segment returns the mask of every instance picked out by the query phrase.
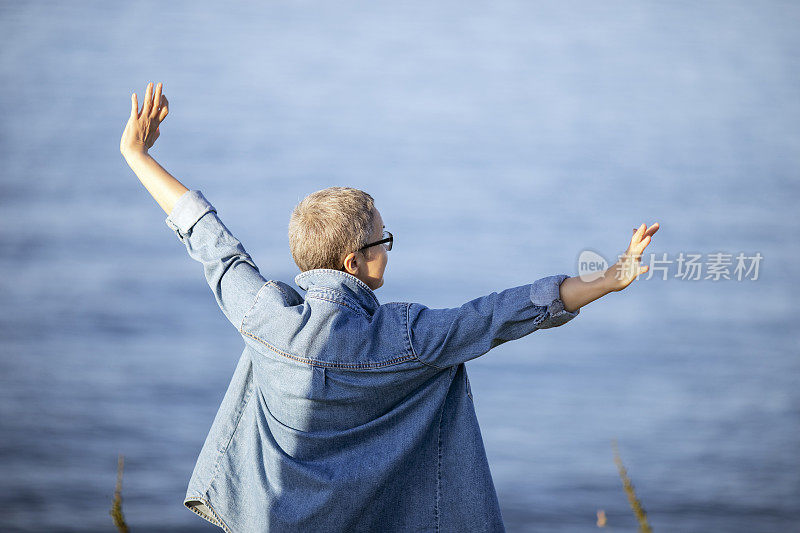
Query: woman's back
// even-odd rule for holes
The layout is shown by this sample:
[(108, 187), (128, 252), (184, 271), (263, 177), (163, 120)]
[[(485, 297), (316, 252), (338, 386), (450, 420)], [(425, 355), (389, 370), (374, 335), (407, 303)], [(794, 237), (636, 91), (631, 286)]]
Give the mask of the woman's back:
[(194, 471), (185, 503), (188, 507), (214, 515), (232, 531), (466, 531), (499, 531), (504, 529), (471, 399), (464, 364), (440, 369), (420, 361), (412, 347), (408, 321), (412, 303), (379, 304), (370, 290), (348, 274), (321, 269), (302, 273), (295, 281), (307, 291), (305, 300), (289, 286), (272, 280), (263, 284), (239, 327), (247, 346)]

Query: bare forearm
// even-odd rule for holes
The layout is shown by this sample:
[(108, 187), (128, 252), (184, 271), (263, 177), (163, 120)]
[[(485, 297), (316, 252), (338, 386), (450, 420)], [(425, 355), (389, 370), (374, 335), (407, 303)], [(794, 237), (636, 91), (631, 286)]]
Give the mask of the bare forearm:
[(564, 305), (564, 309), (569, 312), (573, 312), (593, 301), (600, 298), (613, 291), (609, 286), (607, 281), (607, 277), (603, 276), (589, 281), (585, 281), (578, 277), (571, 277), (564, 280), (561, 284), (559, 290), (561, 299)]
[(147, 152), (133, 152), (123, 154), (128, 164), (148, 191), (167, 214), (170, 214), (176, 201), (189, 189), (169, 173)]

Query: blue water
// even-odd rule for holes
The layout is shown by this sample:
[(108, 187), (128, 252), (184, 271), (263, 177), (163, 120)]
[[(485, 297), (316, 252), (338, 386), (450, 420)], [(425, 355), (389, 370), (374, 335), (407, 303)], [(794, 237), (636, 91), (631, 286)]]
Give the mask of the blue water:
[(796, 320), (800, 178), (800, 7), (794, 2), (465, 2), (237, 4), (186, 1), (119, 3), (0, 2), (0, 118), (0, 528), (4, 531), (110, 531), (117, 454), (124, 454), (123, 510), (133, 531), (218, 531), (182, 506), (187, 482), (244, 342), (219, 311), (201, 274), (117, 150), (134, 90), (141, 95), (147, 81), (163, 81), (171, 109), (152, 154), (188, 187), (202, 190), (266, 276), (292, 283), (296, 273), (286, 235), (290, 210), (304, 195), (327, 186), (348, 185), (370, 191), (396, 241), (378, 298), (446, 307), (556, 273), (576, 274), (578, 254), (588, 248), (610, 257), (626, 248), (632, 226), (658, 221), (662, 227), (647, 250), (674, 259), (679, 253), (763, 255), (757, 280), (643, 280), (586, 306), (573, 322), (497, 348), (467, 365), (485, 442), (508, 531), (597, 531), (596, 512), (605, 510), (609, 531), (634, 531), (636, 526), (612, 458), (614, 438), (655, 531), (798, 531), (800, 518), (800, 345)]

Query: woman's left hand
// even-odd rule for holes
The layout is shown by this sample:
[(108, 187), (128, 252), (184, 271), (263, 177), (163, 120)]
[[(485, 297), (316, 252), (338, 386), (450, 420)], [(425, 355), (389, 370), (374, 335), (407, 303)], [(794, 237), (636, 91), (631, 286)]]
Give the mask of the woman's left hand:
[(620, 291), (628, 286), (641, 274), (646, 273), (649, 269), (649, 265), (641, 266), (641, 257), (644, 250), (650, 242), (652, 237), (659, 229), (659, 223), (657, 222), (648, 227), (644, 223), (638, 228), (634, 228), (633, 233), (628, 248), (619, 258), (617, 262), (606, 270), (603, 277), (607, 280), (609, 291)]
[(135, 153), (146, 153), (153, 145), (160, 134), (159, 125), (166, 117), (168, 113), (168, 102), (166, 96), (162, 95), (162, 83), (157, 83), (154, 98), (152, 81), (147, 87), (141, 112), (139, 112), (137, 94), (133, 93), (131, 99), (131, 114), (127, 123), (120, 142), (120, 152), (125, 156)]

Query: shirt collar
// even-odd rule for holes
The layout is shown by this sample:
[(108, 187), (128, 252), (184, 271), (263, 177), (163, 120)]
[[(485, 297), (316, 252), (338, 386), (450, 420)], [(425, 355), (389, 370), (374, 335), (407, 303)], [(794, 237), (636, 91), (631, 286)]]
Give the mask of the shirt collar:
[(347, 297), (357, 302), (371, 314), (376, 311), (380, 304), (374, 293), (364, 282), (347, 272), (331, 269), (313, 269), (298, 274), (295, 278), (295, 283), (306, 292), (314, 287), (332, 289), (340, 292)]

